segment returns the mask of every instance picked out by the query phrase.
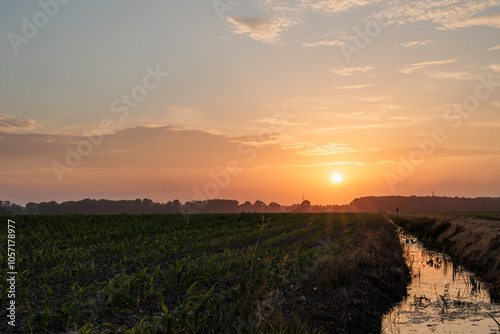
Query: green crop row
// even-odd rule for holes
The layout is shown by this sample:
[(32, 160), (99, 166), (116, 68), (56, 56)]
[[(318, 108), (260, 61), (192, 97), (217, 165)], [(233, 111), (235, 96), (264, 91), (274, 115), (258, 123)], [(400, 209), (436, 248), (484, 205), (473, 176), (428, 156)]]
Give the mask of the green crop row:
[[(9, 217), (16, 221), (17, 276), (17, 315), (22, 333), (63, 332), (74, 330), (85, 334), (107, 329), (113, 332), (136, 333), (192, 333), (212, 330), (231, 331), (242, 326), (254, 326), (244, 321), (263, 297), (283, 286), (288, 281), (312, 268), (316, 260), (332, 252), (351, 234), (374, 216), (367, 214), (241, 214), (203, 214), (190, 216), (188, 222), (182, 215), (54, 215)], [(1, 273), (0, 297), (3, 306), (7, 300), (6, 272)], [(6, 246), (0, 249), (0, 268), (7, 268)], [(6, 236), (1, 234), (2, 245), (6, 245)]]

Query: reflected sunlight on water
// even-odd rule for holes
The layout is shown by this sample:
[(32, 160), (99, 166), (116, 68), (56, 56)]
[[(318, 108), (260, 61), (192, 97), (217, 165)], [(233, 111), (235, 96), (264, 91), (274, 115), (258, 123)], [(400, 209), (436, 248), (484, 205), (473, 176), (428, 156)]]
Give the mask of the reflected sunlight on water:
[(459, 266), (455, 266), (447, 255), (439, 253), (427, 251), (417, 239), (404, 233), (400, 229), (400, 239), (404, 247), (406, 261), (412, 272), (412, 281), (408, 288), (408, 296), (388, 313), (384, 317), (382, 323), (382, 334), (409, 333), (500, 333), (499, 327), (492, 318), (493, 317), (500, 321), (500, 305), (490, 303), (490, 297), (488, 292), (474, 277)]

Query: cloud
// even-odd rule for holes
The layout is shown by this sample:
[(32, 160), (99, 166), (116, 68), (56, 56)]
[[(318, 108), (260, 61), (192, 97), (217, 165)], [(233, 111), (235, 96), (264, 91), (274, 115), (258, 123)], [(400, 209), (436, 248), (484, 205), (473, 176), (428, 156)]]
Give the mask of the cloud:
[[(265, 123), (271, 125), (276, 124), (276, 123), (278, 119), (275, 117), (266, 117), (262, 118), (255, 120), (260, 123)], [(288, 126), (303, 126), (311, 124), (308, 122), (293, 122), (287, 121), (283, 123), (287, 125)]]
[(500, 72), (500, 64), (493, 64), (492, 66), (491, 64), (489, 68), (496, 72)]
[(292, 138), (288, 135), (286, 135), (279, 133), (270, 133), (268, 134), (254, 135), (238, 137), (234, 137), (230, 140), (233, 142), (238, 142), (249, 146), (256, 147), (261, 147), (278, 144), (280, 141)]
[(339, 75), (344, 76), (350, 76), (360, 72), (365, 73), (375, 68), (373, 67), (375, 66), (366, 66), (364, 67), (339, 67), (333, 68), (329, 71), (330, 73)]
[[(267, 19), (259, 18), (235, 17), (227, 19), (236, 26), (235, 33), (249, 33), (251, 38), (267, 43), (282, 43), (281, 38), (283, 33), (293, 26), (306, 21), (314, 20), (316, 15), (334, 15), (338, 13), (353, 12), (361, 8), (370, 8), (389, 19), (388, 24), (397, 25), (408, 25), (418, 22), (431, 22), (438, 30), (448, 30), (476, 26), (487, 26), (500, 29), (500, 14), (486, 15), (499, 5), (498, 0), (477, 0), (473, 1), (453, 0), (423, 0), (419, 1), (399, 0), (384, 1), (380, 0), (371, 1), (367, 0), (282, 0), (278, 1), (264, 0), (257, 0), (259, 9)], [(303, 47), (338, 46), (344, 44), (344, 36), (340, 35), (330, 40), (323, 40), (316, 42), (301, 42)], [(429, 40), (402, 43), (402, 47), (419, 47), (433, 42)]]
[(40, 127), (35, 120), (27, 118), (18, 117), (12, 115), (0, 114), (0, 131), (6, 132), (23, 131), (32, 131)]
[[(89, 145), (90, 139), (81, 135), (53, 135), (34, 133), (23, 134), (5, 133), (0, 133), (3, 143), (0, 147), (0, 169), (8, 165), (23, 166), (28, 169), (46, 169), (52, 172), (52, 163), (56, 161), (63, 164), (67, 164), (68, 146), (74, 151), (85, 149), (91, 153), (83, 155), (81, 163), (75, 169), (98, 168), (127, 168), (131, 169), (154, 168), (205, 168), (213, 166), (223, 166), (231, 159), (240, 159), (245, 162), (246, 157), (242, 159), (237, 147), (242, 141), (233, 137), (218, 135), (203, 131), (166, 126), (154, 128), (140, 126), (117, 131), (112, 134), (103, 135), (99, 145)], [(281, 138), (279, 134), (258, 137), (253, 141), (277, 142)], [(246, 137), (246, 141), (251, 141), (252, 137)], [(54, 175), (53, 180), (58, 181)]]
[(485, 121), (481, 122), (472, 122), (471, 121), (470, 126), (476, 129), (479, 128), (485, 128), (498, 129), (500, 126), (500, 121)]
[(414, 41), (407, 43), (401, 43), (400, 45), (404, 47), (417, 47), (422, 46), (433, 43), (436, 43), (430, 40), (423, 40), (421, 41)]
[(440, 65), (452, 63), (458, 61), (455, 59), (448, 59), (450, 60), (432, 61), (416, 63), (409, 65), (400, 69), (399, 71), (406, 74), (413, 73), (414, 71), (432, 66)]
[(300, 9), (290, 5), (281, 4), (277, 4), (270, 2), (265, 4), (261, 2), (265, 15), (253, 17), (243, 16), (228, 17), (227, 20), (234, 25), (233, 33), (240, 34), (248, 33), (250, 38), (269, 44), (281, 44), (281, 34), (289, 29), (289, 28), (302, 22), (299, 13)]
[(375, 86), (375, 84), (352, 84), (348, 85), (334, 85), (330, 87), (333, 89), (342, 89), (340, 90), (347, 89), (360, 89)]
[(308, 4), (310, 8), (314, 10), (319, 11), (326, 13), (335, 13), (349, 11), (349, 10), (369, 5), (373, 3), (369, 1), (363, 0), (348, 0), (344, 1), (334, 0), (324, 0), (320, 1), (303, 1), (304, 4)]
[(445, 25), (442, 29), (446, 29), (453, 28), (451, 29), (460, 28), (474, 26), (487, 26), (495, 28), (500, 28), (500, 15), (494, 15), (492, 16), (481, 16), (468, 18), (463, 21), (455, 22), (449, 25)]
[(441, 71), (437, 72), (427, 72), (425, 73), (427, 76), (439, 79), (452, 79), (461, 81), (464, 80), (475, 80), (476, 78), (475, 76), (470, 73), (464, 72), (451, 72)]
[(279, 43), (280, 32), (282, 31), (279, 25), (266, 18), (254, 17), (228, 17), (227, 20), (232, 23), (235, 27), (232, 33), (241, 34), (248, 33), (252, 39), (271, 44), (275, 44)]
[(306, 149), (304, 148), (314, 146), (314, 144), (310, 142), (295, 142), (291, 143), (281, 143), (280, 146), (282, 149), (287, 150), (293, 150), (297, 151), (301, 149)]
[(356, 111), (358, 112), (340, 113), (335, 115), (340, 119), (349, 120), (379, 120), (380, 118), (383, 113), (379, 112), (372, 112)]
[(389, 14), (392, 19), (392, 23), (400, 25), (413, 23), (421, 21), (433, 22), (438, 25), (436, 29), (443, 30), (454, 30), (452, 29), (474, 26), (488, 26), (497, 28), (500, 27), (500, 22), (497, 15), (489, 16), (484, 15), (490, 8), (498, 6), (498, 1), (494, 0), (484, 0), (470, 1), (450, 0), (446, 1), (432, 0), (422, 0), (420, 1), (400, 1), (397, 5), (390, 8)]
[(310, 47), (329, 46), (340, 46), (345, 44), (345, 42), (338, 40), (322, 40), (324, 41), (312, 42), (304, 42), (303, 41), (302, 46), (306, 47)]
[(483, 53), (492, 51), (496, 50), (500, 50), (500, 45), (495, 45), (497, 46), (494, 46), (483, 51)]
[(394, 99), (388, 96), (383, 96), (379, 95), (373, 96), (362, 95), (364, 96), (357, 97), (358, 102), (359, 101), (366, 102), (386, 102), (391, 101)]
[(350, 146), (348, 144), (344, 143), (329, 143), (323, 146), (316, 146), (316, 147), (299, 152), (300, 154), (305, 155), (333, 155), (341, 153), (354, 152)]
[(494, 107), (499, 107), (500, 109), (500, 102), (493, 102), (490, 104)]

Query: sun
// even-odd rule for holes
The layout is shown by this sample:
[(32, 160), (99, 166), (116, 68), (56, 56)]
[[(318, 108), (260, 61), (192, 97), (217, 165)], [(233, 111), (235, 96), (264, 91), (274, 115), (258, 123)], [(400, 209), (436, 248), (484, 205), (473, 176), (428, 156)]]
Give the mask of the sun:
[(337, 173), (336, 173), (332, 175), (331, 180), (335, 183), (340, 183), (342, 180), (342, 175)]

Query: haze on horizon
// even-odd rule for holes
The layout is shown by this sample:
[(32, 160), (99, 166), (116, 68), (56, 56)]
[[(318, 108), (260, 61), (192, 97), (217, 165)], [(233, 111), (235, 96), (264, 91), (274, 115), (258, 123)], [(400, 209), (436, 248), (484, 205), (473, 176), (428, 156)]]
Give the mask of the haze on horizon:
[(357, 197), (373, 195), (431, 195), (432, 190), (438, 196), (500, 196), (500, 0), (440, 1), (289, 0), (285, 1), (248, 0), (172, 1), (157, 2), (41, 0), (37, 2), (4, 2), (0, 7), (0, 199), (23, 204), (27, 202), (76, 200), (84, 198), (130, 199), (147, 198), (157, 201), (222, 198), (290, 204), (300, 202), (304, 193), (313, 204), (345, 204)]

